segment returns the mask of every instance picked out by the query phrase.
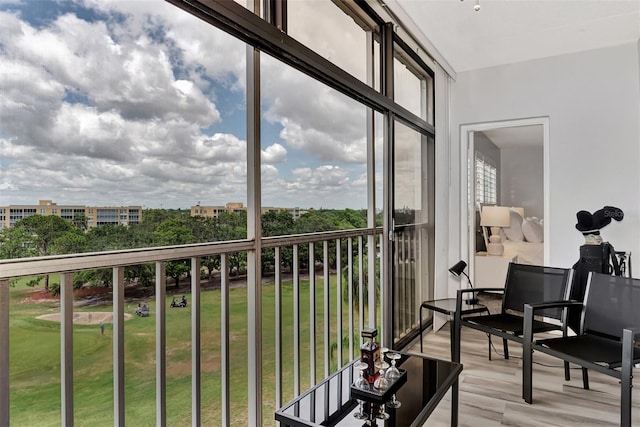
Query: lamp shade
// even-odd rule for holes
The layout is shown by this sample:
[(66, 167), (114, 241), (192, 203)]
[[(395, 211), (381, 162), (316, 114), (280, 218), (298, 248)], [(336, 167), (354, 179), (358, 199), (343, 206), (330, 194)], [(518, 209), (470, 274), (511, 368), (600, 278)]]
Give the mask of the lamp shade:
[(466, 267), (467, 265), (465, 261), (461, 260), (449, 269), (450, 273), (457, 277), (461, 275)]
[(481, 226), (494, 227), (506, 227), (510, 226), (510, 210), (508, 207), (496, 206), (485, 206), (482, 208), (481, 221)]

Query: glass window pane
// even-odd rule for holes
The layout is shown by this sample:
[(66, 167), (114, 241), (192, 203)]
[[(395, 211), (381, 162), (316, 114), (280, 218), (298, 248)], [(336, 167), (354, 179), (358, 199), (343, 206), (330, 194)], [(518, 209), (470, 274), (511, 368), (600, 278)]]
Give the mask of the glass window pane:
[[(178, 215), (196, 204), (223, 206), (230, 202), (246, 202), (246, 157), (245, 44), (170, 4), (163, 2), (90, 2), (85, 4), (62, 2), (4, 2), (2, 24), (6, 28), (23, 28), (0, 41), (3, 46), (0, 56), (6, 76), (0, 83), (4, 99), (0, 124), (1, 152), (9, 154), (2, 157), (2, 204), (37, 206), (43, 196), (62, 207), (77, 206), (109, 208), (113, 211), (101, 220), (99, 212), (85, 214), (89, 229), (102, 223), (117, 225), (128, 219), (118, 214), (119, 208), (137, 206), (143, 208), (136, 218), (164, 220), (164, 216), (145, 212), (158, 209)], [(120, 239), (118, 248), (135, 245), (149, 246), (191, 243), (202, 237), (187, 234), (159, 237), (150, 233), (147, 239)]]
[(475, 190), (476, 194), (476, 202), (484, 204), (493, 204), (497, 203), (497, 170), (490, 160), (486, 158), (478, 151), (476, 154), (476, 186)]
[(417, 308), (420, 302), (431, 298), (433, 290), (433, 280), (429, 266), (433, 259), (433, 255), (430, 250), (433, 241), (432, 206), (430, 200), (433, 196), (433, 168), (430, 153), (433, 148), (433, 139), (423, 135), (396, 121), (394, 135), (394, 171), (395, 175), (394, 190), (394, 253), (393, 261), (394, 281), (393, 286), (394, 339), (396, 343), (409, 335), (419, 322)]
[(418, 116), (424, 118), (423, 107), (425, 95), (422, 86), (422, 81), (402, 63), (396, 58), (394, 61), (394, 97), (396, 102)]
[(417, 73), (415, 63), (405, 57), (406, 55), (397, 54), (394, 59), (394, 100), (411, 112), (425, 120), (430, 124), (434, 124), (433, 91), (433, 78), (427, 74), (425, 70)]
[(287, 2), (288, 26), (287, 31), (289, 35), (362, 81), (367, 83), (366, 68), (366, 57), (367, 41), (366, 32), (349, 16), (331, 1), (327, 0), (306, 0), (304, 1), (291, 1)]
[(423, 135), (396, 121), (395, 126), (394, 157), (395, 162), (394, 167), (395, 174), (394, 193), (394, 205), (396, 221), (396, 225), (421, 223), (427, 220), (428, 196), (426, 191), (427, 169), (427, 147), (423, 142)]
[(301, 215), (311, 210), (330, 209), (345, 209), (364, 210), (366, 219), (367, 199), (367, 184), (366, 173), (367, 157), (366, 110), (364, 106), (300, 72), (264, 54), (262, 60), (262, 98), (263, 111), (261, 148), (262, 152), (262, 202), (264, 207), (284, 207), (299, 210)]

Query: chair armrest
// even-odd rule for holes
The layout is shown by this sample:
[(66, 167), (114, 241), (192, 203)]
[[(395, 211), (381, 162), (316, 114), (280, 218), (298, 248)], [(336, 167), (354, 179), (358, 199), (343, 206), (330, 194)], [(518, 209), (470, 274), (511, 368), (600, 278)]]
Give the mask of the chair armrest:
[[(533, 339), (533, 319), (535, 310), (539, 310), (553, 308), (562, 308), (566, 309), (570, 307), (581, 307), (584, 303), (573, 300), (560, 300), (558, 301), (550, 301), (532, 304), (526, 303), (524, 304), (523, 323), (523, 348), (527, 351)], [(566, 333), (566, 324), (563, 322), (563, 334)]]
[(526, 318), (527, 314), (527, 307), (530, 307), (531, 312), (535, 312), (536, 310), (554, 308), (569, 307), (573, 307), (582, 306), (583, 303), (578, 301), (572, 300), (558, 300), (556, 301), (550, 301), (539, 303), (530, 304), (526, 303), (524, 305), (525, 311), (524, 311)]
[(631, 334), (634, 340), (634, 341), (638, 341), (638, 337), (640, 337), (640, 327), (628, 327), (623, 329), (623, 332), (628, 330)]

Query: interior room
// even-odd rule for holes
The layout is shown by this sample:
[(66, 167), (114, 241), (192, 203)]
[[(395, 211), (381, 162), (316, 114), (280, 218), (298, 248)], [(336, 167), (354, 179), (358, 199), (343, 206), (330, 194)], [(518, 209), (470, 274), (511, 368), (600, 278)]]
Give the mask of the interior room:
[[(469, 258), (473, 264), (473, 281), (477, 287), (499, 287), (504, 286), (508, 264), (512, 262), (523, 264), (544, 265), (544, 204), (543, 125), (531, 125), (496, 128), (473, 133), (473, 144), (469, 150), (473, 157), (474, 165), (473, 176), (469, 177), (470, 182), (474, 182), (475, 218), (473, 222), (473, 236), (470, 240), (473, 252)], [(491, 232), (490, 227), (484, 222), (491, 222), (486, 210), (483, 218), (482, 209), (486, 206), (497, 206), (509, 211), (509, 221), (499, 232), (502, 246), (493, 251), (487, 251)]]
[(640, 393), (632, 394), (633, 371), (640, 363), (640, 269), (632, 269), (640, 251), (640, 0), (180, 0), (123, 2), (15, 0), (0, 3), (0, 156), (0, 426), (99, 425), (400, 426), (640, 426)]

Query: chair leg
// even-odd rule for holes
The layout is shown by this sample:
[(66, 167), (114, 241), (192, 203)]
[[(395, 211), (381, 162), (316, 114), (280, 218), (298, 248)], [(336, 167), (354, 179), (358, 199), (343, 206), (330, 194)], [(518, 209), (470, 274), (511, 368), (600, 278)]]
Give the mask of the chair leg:
[(586, 390), (590, 389), (589, 388), (589, 382), (588, 373), (588, 369), (587, 369), (583, 367), (582, 369), (583, 387)]
[(531, 404), (532, 402), (532, 374), (533, 352), (533, 332), (532, 328), (533, 318), (533, 310), (531, 306), (525, 303), (524, 310), (523, 339), (522, 348), (523, 353), (522, 364), (522, 396), (526, 403)]
[(523, 345), (522, 380), (522, 397), (526, 403), (531, 404), (532, 402), (532, 367), (533, 351), (531, 348), (531, 343), (526, 344), (526, 341)]
[(423, 335), (422, 316), (422, 309), (423, 307), (421, 305), (419, 312), (420, 333), (420, 352), (423, 353)]
[(505, 359), (509, 359), (508, 341), (506, 338), (503, 338), (503, 342), (504, 356)]
[(624, 329), (622, 339), (623, 343), (622, 354), (621, 379), (621, 427), (631, 427), (632, 423), (632, 389), (633, 367), (634, 343), (634, 335), (630, 329)]
[(487, 333), (488, 339), (488, 358), (490, 362), (492, 359), (491, 341), (491, 334)]
[(565, 379), (566, 381), (570, 381), (570, 369), (569, 362), (565, 361), (564, 364)]

